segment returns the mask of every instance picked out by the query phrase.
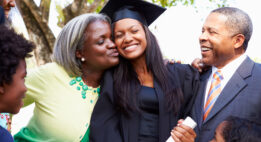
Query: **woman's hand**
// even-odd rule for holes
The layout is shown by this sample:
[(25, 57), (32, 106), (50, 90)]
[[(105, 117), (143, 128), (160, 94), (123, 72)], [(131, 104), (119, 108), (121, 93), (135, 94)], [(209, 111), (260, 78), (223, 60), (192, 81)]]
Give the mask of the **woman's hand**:
[(167, 65), (168, 63), (172, 64), (177, 63), (181, 64), (181, 61), (180, 60), (170, 59), (164, 59), (164, 64)]
[(203, 72), (202, 71), (204, 67), (204, 64), (202, 62), (200, 58), (196, 58), (192, 61), (191, 66), (192, 66), (197, 69), (198, 69), (199, 72)]
[(194, 130), (191, 128), (183, 124), (182, 125), (183, 120), (179, 120), (178, 123), (178, 125), (172, 129), (174, 130), (171, 131), (171, 135), (175, 142), (194, 142), (195, 138), (196, 138), (196, 134)]

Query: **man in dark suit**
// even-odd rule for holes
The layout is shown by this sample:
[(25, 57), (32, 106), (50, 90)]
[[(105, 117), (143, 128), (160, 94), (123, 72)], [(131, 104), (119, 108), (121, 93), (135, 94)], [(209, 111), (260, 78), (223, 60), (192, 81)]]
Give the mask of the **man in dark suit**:
[(223, 8), (219, 8), (212, 11), (207, 18), (202, 28), (202, 33), (199, 39), (201, 47), (202, 62), (207, 65), (211, 65), (210, 69), (201, 75), (199, 92), (194, 101), (191, 113), (192, 118), (196, 121), (198, 125), (195, 129), (197, 135), (196, 142), (209, 142), (214, 136), (215, 129), (218, 125), (220, 123), (230, 115), (243, 118), (261, 123), (261, 65), (252, 61), (245, 53), (252, 33), (252, 23), (250, 17), (240, 9), (228, 7)]

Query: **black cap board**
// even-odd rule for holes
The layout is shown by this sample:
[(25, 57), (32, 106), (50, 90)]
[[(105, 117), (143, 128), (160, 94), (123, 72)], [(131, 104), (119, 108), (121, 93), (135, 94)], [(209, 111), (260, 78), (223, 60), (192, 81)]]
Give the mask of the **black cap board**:
[(162, 7), (146, 1), (142, 0), (109, 0), (108, 2), (103, 8), (100, 13), (103, 13), (107, 15), (111, 18), (113, 23), (119, 20), (126, 18), (131, 18), (139, 21), (145, 25), (148, 26), (160, 16), (166, 9)]

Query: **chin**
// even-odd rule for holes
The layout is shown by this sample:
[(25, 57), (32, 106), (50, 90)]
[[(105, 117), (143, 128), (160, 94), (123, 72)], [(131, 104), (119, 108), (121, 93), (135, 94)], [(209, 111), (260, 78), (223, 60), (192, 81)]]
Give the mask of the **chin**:
[(20, 105), (16, 106), (16, 108), (14, 108), (12, 112), (9, 113), (15, 114), (19, 113), (19, 112), (23, 105), (23, 102), (21, 102)]
[(144, 56), (140, 55), (132, 55), (134, 56), (129, 56), (125, 58), (128, 60), (133, 60), (140, 59)]
[(121, 56), (124, 58), (128, 60), (133, 60), (141, 58), (145, 56), (145, 52), (134, 52), (127, 54)]
[(113, 66), (120, 64), (119, 63), (119, 58), (118, 58), (113, 61), (112, 62)]
[[(112, 67), (118, 65), (119, 63), (119, 59), (114, 59), (116, 60), (111, 61), (107, 64), (105, 65), (108, 65)], [(110, 67), (109, 66), (109, 68), (110, 68)]]
[(204, 59), (204, 57), (202, 60), (203, 64), (211, 66), (212, 65), (212, 61), (208, 59)]
[(20, 107), (18, 107), (12, 110), (9, 110), (8, 113), (15, 114), (19, 113), (20, 109)]

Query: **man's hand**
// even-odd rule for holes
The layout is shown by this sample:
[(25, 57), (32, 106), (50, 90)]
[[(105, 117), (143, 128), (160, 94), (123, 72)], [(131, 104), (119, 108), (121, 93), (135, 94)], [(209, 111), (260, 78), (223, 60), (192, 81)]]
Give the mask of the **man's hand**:
[(179, 120), (178, 123), (178, 125), (172, 129), (174, 130), (171, 131), (171, 135), (175, 142), (194, 142), (195, 138), (196, 138), (196, 134), (194, 130), (191, 128), (183, 124), (182, 125), (183, 120)]

